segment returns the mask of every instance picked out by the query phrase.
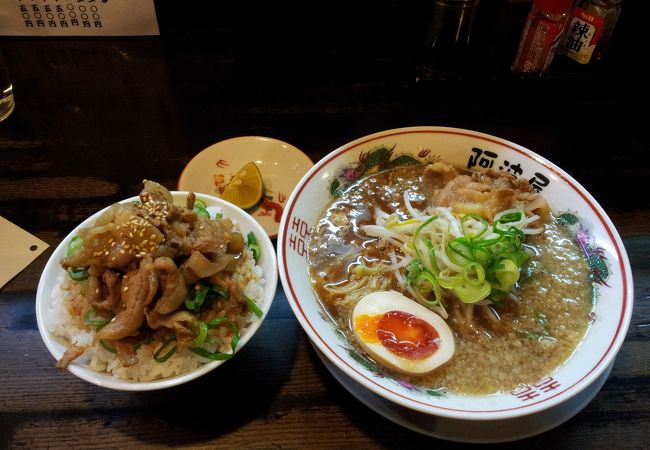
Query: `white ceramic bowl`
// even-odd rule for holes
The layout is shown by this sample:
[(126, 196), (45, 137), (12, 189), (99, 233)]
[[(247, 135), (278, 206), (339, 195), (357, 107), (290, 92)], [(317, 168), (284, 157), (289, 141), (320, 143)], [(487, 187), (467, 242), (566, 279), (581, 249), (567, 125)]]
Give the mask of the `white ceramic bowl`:
[[(277, 262), (275, 250), (271, 241), (262, 226), (243, 210), (229, 203), (215, 197), (197, 193), (196, 198), (205, 201), (208, 207), (217, 207), (223, 212), (223, 216), (231, 219), (237, 224), (244, 235), (253, 231), (261, 248), (261, 257), (259, 263), (262, 267), (265, 279), (263, 296), (258, 305), (263, 313), (261, 318), (253, 322), (241, 336), (236, 352), (239, 352), (254, 335), (266, 317), (273, 301), (277, 285)], [(107, 207), (91, 216), (76, 227), (61, 243), (55, 250), (46, 265), (38, 286), (36, 298), (36, 314), (39, 331), (44, 342), (51, 354), (59, 361), (68, 346), (61, 338), (48, 331), (49, 309), (50, 297), (63, 271), (59, 263), (66, 253), (69, 242), (78, 232), (80, 228), (92, 226)], [(211, 361), (183, 375), (149, 382), (139, 382), (118, 379), (109, 374), (96, 372), (79, 363), (73, 361), (68, 368), (71, 373), (91, 383), (108, 388), (127, 391), (144, 391), (162, 389), (178, 385), (193, 380), (213, 370), (226, 361)], [(176, 204), (183, 205), (188, 193), (183, 191), (171, 191)], [(139, 197), (131, 197), (120, 202), (125, 203), (136, 201)]]
[[(614, 226), (601, 207), (583, 187), (559, 167), (529, 150), (506, 140), (474, 131), (439, 127), (414, 127), (386, 131), (363, 137), (336, 149), (316, 164), (302, 179), (290, 197), (281, 222), (277, 247), (281, 281), (292, 309), (310, 339), (327, 361), (360, 386), (401, 408), (446, 419), (469, 421), (505, 421), (539, 413), (560, 405), (594, 384), (610, 367), (625, 337), (632, 311), (633, 290), (630, 266), (623, 244)], [(361, 364), (358, 357), (322, 309), (312, 289), (307, 267), (306, 246), (309, 233), (330, 201), (330, 188), (335, 177), (342, 185), (359, 174), (355, 172), (361, 159), (378, 146), (392, 148), (392, 159), (405, 154), (424, 162), (436, 157), (445, 162), (475, 170), (493, 169), (514, 172), (528, 179), (546, 198), (554, 211), (572, 213), (588, 236), (587, 244), (607, 267), (607, 273), (601, 273), (601, 284), (595, 284), (597, 299), (594, 322), (578, 349), (568, 361), (550, 375), (552, 382), (537, 387), (534, 383), (514, 392), (486, 396), (432, 395), (427, 390)]]

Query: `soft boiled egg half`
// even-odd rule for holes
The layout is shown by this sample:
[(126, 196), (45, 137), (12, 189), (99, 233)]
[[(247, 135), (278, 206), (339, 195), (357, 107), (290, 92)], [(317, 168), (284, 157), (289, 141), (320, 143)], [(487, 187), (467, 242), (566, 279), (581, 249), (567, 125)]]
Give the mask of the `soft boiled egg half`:
[(396, 291), (378, 291), (369, 294), (360, 299), (353, 311), (352, 320), (353, 330), (362, 348), (379, 363), (402, 373), (414, 375), (426, 374), (448, 361), (454, 353), (454, 341), (452, 331), (441, 317), (427, 308)]

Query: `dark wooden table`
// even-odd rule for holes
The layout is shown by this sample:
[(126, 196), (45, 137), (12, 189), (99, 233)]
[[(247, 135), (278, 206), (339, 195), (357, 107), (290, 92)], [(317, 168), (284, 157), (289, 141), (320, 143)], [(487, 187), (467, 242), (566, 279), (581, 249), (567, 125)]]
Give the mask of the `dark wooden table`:
[[(235, 26), (183, 29), (170, 25), (174, 11), (161, 12), (163, 37), (88, 39), (2, 39), (0, 43), (13, 77), (17, 106), (12, 116), (0, 125), (0, 214), (50, 244), (50, 248), (0, 291), (0, 448), (345, 448), (454, 447), (458, 445), (411, 432), (383, 418), (350, 395), (324, 367), (293, 316), (280, 285), (269, 316), (248, 346), (233, 360), (203, 378), (172, 389), (147, 393), (126, 393), (99, 388), (56, 368), (38, 333), (33, 303), (40, 274), (53, 249), (72, 228), (97, 209), (138, 193), (142, 178), (154, 179), (173, 189), (185, 164), (199, 151), (219, 140), (242, 135), (264, 135), (292, 143), (316, 161), (348, 141), (379, 130), (414, 125), (441, 125), (472, 129), (509, 139), (537, 152), (564, 168), (591, 192), (608, 213), (621, 234), (633, 268), (636, 301), (629, 333), (607, 382), (594, 400), (571, 420), (539, 436), (499, 446), (505, 448), (647, 448), (650, 428), (650, 233), (648, 83), (636, 69), (637, 53), (621, 44), (611, 64), (589, 70), (558, 69), (541, 78), (523, 79), (502, 70), (467, 72), (416, 85), (411, 76), (411, 56), (384, 35), (393, 24), (362, 15), (329, 24), (323, 35), (303, 23), (289, 30), (281, 26), (293, 23), (279, 13), (263, 10), (253, 17), (229, 10), (223, 22), (233, 19)], [(330, 12), (316, 19), (315, 29), (336, 17)], [(264, 14), (274, 14), (272, 24), (264, 22)], [(349, 27), (366, 23), (353, 34)]]

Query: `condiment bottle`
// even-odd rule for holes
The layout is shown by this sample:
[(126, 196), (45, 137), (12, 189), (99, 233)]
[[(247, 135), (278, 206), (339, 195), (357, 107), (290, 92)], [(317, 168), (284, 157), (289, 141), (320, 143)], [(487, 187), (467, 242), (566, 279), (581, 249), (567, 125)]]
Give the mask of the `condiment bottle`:
[(602, 58), (620, 13), (620, 6), (621, 0), (579, 0), (573, 9), (572, 16), (559, 52), (581, 64), (587, 64), (592, 61), (598, 61)]
[(573, 0), (534, 0), (528, 15), (515, 60), (511, 68), (512, 72), (533, 73), (541, 73), (546, 71), (555, 55), (558, 46), (562, 39), (565, 28), (571, 8)]

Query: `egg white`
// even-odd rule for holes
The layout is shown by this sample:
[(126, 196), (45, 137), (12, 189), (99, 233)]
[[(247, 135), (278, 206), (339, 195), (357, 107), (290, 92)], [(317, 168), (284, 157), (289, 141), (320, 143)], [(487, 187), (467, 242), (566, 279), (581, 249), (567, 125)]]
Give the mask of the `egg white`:
[[(392, 369), (406, 374), (419, 375), (427, 373), (447, 362), (453, 355), (455, 346), (452, 332), (444, 320), (434, 312), (398, 292), (392, 291), (376, 291), (361, 298), (355, 307), (352, 316), (352, 328), (359, 343), (364, 350), (378, 362)], [(355, 325), (357, 317), (364, 315), (377, 315), (384, 314), (391, 311), (403, 311), (429, 323), (439, 333), (438, 349), (430, 356), (420, 359), (410, 359), (404, 358), (390, 351), (381, 342), (375, 343), (365, 342), (356, 329)]]

